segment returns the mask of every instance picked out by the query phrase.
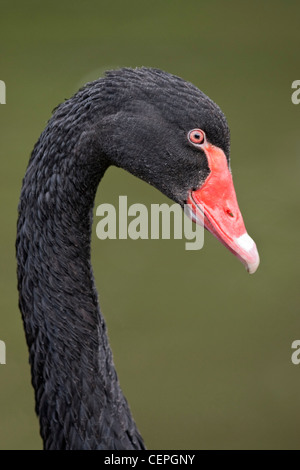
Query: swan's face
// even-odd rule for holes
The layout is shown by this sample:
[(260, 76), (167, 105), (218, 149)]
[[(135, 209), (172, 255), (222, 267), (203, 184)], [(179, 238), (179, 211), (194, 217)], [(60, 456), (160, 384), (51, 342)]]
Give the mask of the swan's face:
[(173, 200), (182, 205), (187, 201), (190, 190), (199, 188), (203, 184), (210, 172), (207, 156), (202, 146), (192, 142), (190, 132), (195, 129), (201, 129), (207, 141), (222, 149), (226, 159), (229, 163), (229, 131), (223, 114), (221, 121), (216, 114), (213, 121), (209, 121), (209, 111), (200, 105), (196, 113), (192, 114), (190, 105), (175, 98), (170, 109), (163, 100), (163, 96), (159, 93), (156, 99), (133, 99), (125, 102), (119, 112), (105, 119), (109, 134), (106, 144), (108, 153), (112, 164), (123, 168), (154, 186)]
[(153, 73), (147, 81), (136, 78), (125, 91), (119, 95), (119, 111), (107, 117), (104, 127), (110, 129), (109, 136), (105, 137), (106, 153), (110, 155), (111, 163), (121, 167), (151, 184), (180, 205), (190, 204), (190, 214), (195, 222), (202, 224), (245, 264), (249, 272), (254, 272), (258, 267), (259, 259), (255, 244), (247, 234), (237, 202), (229, 164), (230, 135), (226, 120), (219, 107), (194, 86), (175, 77)]

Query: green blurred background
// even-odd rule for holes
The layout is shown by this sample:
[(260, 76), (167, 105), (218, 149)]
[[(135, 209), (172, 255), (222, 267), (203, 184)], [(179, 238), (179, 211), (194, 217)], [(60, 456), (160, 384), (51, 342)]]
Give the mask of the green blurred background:
[[(110, 339), (121, 384), (148, 449), (299, 449), (300, 401), (300, 367), (291, 363), (291, 341), (300, 338), (299, 300), (299, 204), (300, 148), (299, 131), (300, 107), (291, 103), (291, 83), (299, 77), (299, 1), (233, 1), (153, 0), (149, 2), (132, 0), (68, 1), (0, 0), (0, 77), (7, 85), (7, 105), (0, 105), (1, 198), (1, 255), (0, 268), (1, 298), (0, 338), (7, 344), (7, 365), (0, 365), (0, 449), (38, 449), (42, 447), (34, 405), (25, 339), (17, 302), (14, 247), (18, 197), (30, 153), (54, 107), (73, 94), (84, 82), (100, 77), (105, 70), (122, 66), (151, 66), (166, 70), (194, 83), (219, 104), (227, 116), (232, 136), (232, 167), (238, 199), (249, 233), (256, 240), (261, 256), (261, 266), (255, 275), (249, 276), (237, 259), (208, 233), (201, 252), (185, 251), (184, 240), (101, 241), (96, 238), (94, 220), (92, 258), (101, 305), (108, 325)], [(110, 168), (97, 192), (96, 206), (102, 202), (117, 203), (119, 195), (127, 195), (129, 204), (136, 202), (147, 204), (170, 202), (156, 190), (121, 170)]]

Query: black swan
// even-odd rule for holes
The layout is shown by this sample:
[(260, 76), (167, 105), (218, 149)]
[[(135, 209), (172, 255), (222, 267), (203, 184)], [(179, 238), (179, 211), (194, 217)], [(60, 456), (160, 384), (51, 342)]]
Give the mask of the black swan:
[(144, 445), (118, 381), (107, 336), (106, 327), (99, 306), (90, 259), (90, 247), (93, 203), (98, 184), (110, 165), (121, 167), (154, 186), (181, 206), (188, 202), (191, 208), (190, 215), (197, 223), (201, 223), (244, 263), (251, 274), (258, 268), (259, 260), (256, 245), (247, 233), (237, 203), (229, 163), (230, 137), (226, 119), (219, 107), (194, 85), (168, 73), (150, 68), (124, 69), (106, 72), (105, 77), (87, 84), (72, 97), (57, 107), (33, 150), (23, 182), (19, 206), (16, 248), (17, 252), (19, 301), (29, 352), (36, 406), (44, 449), (145, 449)]

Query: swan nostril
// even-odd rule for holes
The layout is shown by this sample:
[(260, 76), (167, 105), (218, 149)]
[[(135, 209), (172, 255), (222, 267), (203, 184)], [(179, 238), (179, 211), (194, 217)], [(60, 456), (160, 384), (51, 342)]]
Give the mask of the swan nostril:
[(234, 214), (229, 210), (231, 209), (228, 209), (224, 211), (231, 217), (234, 217)]

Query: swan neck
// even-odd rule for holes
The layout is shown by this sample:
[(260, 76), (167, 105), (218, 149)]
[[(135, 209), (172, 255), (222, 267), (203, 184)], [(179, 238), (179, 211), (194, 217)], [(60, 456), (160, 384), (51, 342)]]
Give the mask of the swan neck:
[(142, 440), (136, 428), (118, 381), (108, 340), (105, 322), (100, 310), (90, 258), (92, 215), (94, 200), (97, 187), (108, 165), (98, 146), (94, 128), (86, 118), (74, 119), (72, 129), (69, 121), (70, 103), (66, 103), (66, 109), (60, 107), (46, 127), (33, 151), (23, 183), (19, 207), (17, 245), (19, 302), (22, 314), (30, 358), (33, 386), (35, 390), (36, 411), (40, 419), (40, 427), (45, 449), (137, 449), (143, 447)]

